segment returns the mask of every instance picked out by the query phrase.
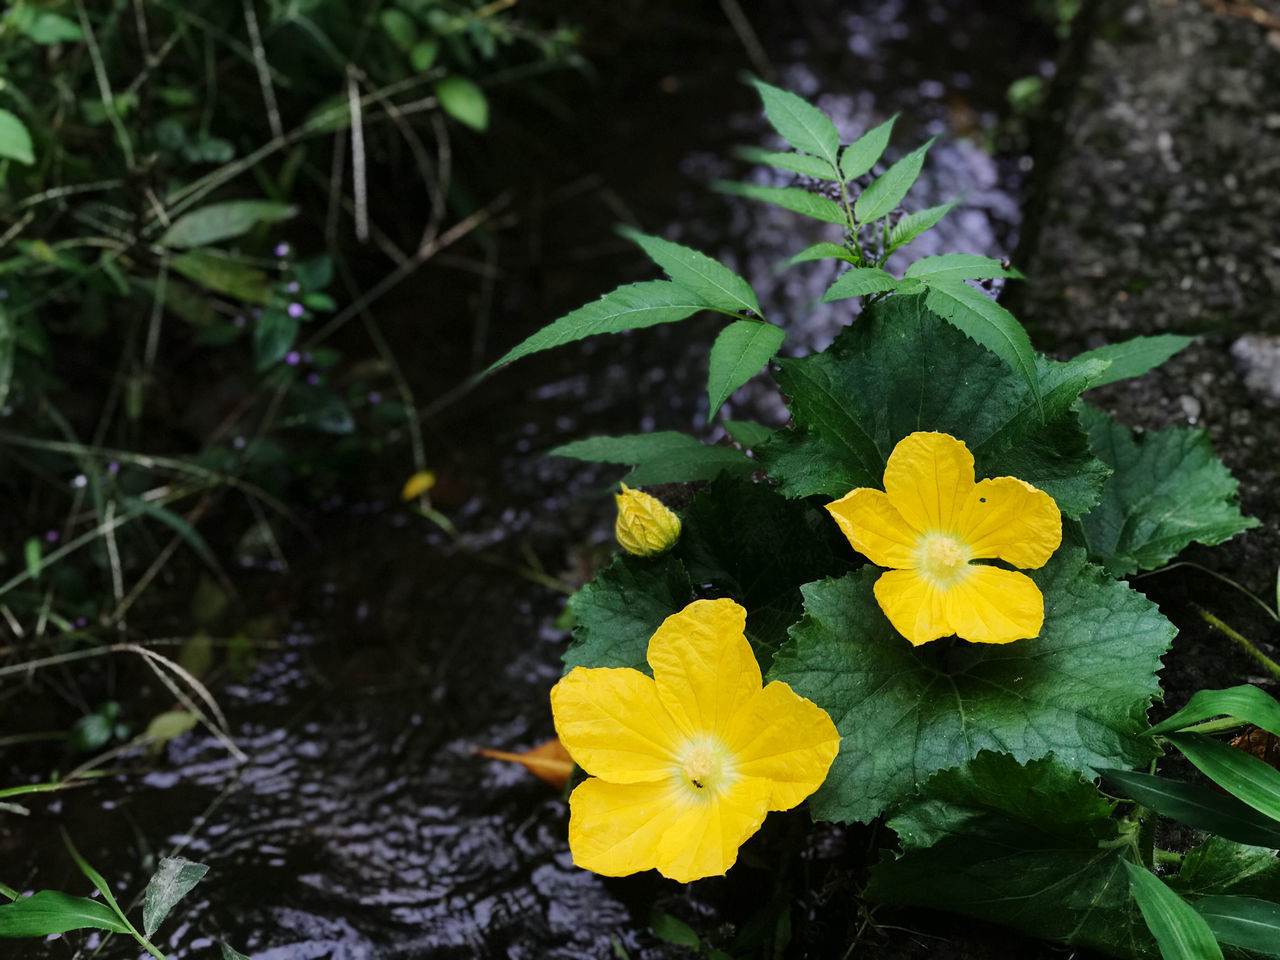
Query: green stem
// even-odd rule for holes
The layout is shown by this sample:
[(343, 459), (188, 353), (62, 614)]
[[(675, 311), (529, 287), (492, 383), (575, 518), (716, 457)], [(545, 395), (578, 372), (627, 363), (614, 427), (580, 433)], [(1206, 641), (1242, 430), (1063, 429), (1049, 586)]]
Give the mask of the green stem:
[(1131, 814), (1140, 824), (1137, 836), (1137, 852), (1143, 865), (1149, 869), (1153, 868), (1154, 862), (1155, 838), (1157, 817), (1156, 813), (1148, 808), (1138, 805)]
[(1184, 855), (1172, 851), (1168, 851), (1160, 848), (1153, 849), (1153, 859), (1156, 864), (1173, 865), (1180, 865), (1183, 861)]
[(1269, 657), (1250, 641), (1207, 610), (1197, 607), (1197, 611), (1203, 620), (1223, 633), (1236, 642), (1253, 658), (1275, 677), (1280, 678), (1280, 664)]

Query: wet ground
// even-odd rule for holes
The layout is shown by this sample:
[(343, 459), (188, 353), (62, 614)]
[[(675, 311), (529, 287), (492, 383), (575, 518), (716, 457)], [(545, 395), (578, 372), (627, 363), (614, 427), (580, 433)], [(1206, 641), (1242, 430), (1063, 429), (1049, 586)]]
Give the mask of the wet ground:
[[(176, 850), (213, 868), (160, 938), (175, 957), (206, 957), (222, 938), (259, 960), (485, 957), (687, 957), (648, 931), (655, 904), (724, 942), (753, 915), (779, 929), (769, 898), (794, 884), (790, 955), (895, 958), (1033, 958), (1066, 956), (1056, 948), (941, 915), (879, 913), (868, 922), (849, 908), (871, 834), (827, 828), (809, 832), (801, 855), (782, 865), (762, 859), (778, 836), (803, 831), (803, 815), (773, 818), (730, 877), (683, 888), (650, 876), (609, 882), (570, 866), (561, 798), (518, 769), (472, 756), (474, 744), (521, 749), (551, 736), (546, 696), (567, 637), (555, 624), (564, 597), (528, 576), (539, 569), (571, 585), (588, 575), (608, 547), (612, 471), (536, 457), (541, 450), (588, 433), (702, 428), (704, 357), (717, 326), (700, 321), (572, 346), (504, 373), (428, 422), (428, 456), (441, 473), (439, 504), (463, 534), (457, 544), (394, 501), (404, 465), (379, 462), (366, 490), (309, 517), (310, 535), (285, 542), (292, 571), (245, 570), (243, 618), (274, 612), (281, 642), (246, 679), (225, 678), (218, 694), (247, 763), (236, 763), (215, 739), (192, 732), (155, 759), (125, 757), (119, 774), (0, 821), (3, 879), (16, 886), (85, 892), (56, 835), (62, 825), (126, 896), (140, 889), (154, 857)], [(920, 248), (1006, 255), (1026, 236), (1018, 262), (1035, 280), (1019, 303), (1039, 346), (1065, 354), (1140, 332), (1203, 331), (1206, 337), (1156, 376), (1099, 391), (1096, 400), (1132, 424), (1155, 427), (1196, 418), (1241, 480), (1245, 507), (1268, 526), (1222, 548), (1189, 553), (1261, 593), (1275, 578), (1280, 518), (1267, 491), (1277, 489), (1276, 291), (1275, 181), (1280, 54), (1257, 23), (1220, 17), (1199, 1), (1103, 9), (1097, 19), (1082, 72), (1050, 95), (1059, 110), (1029, 141), (1004, 96), (1010, 82), (1032, 74), (1049, 79), (1076, 51), (1031, 11), (1013, 23), (995, 13), (1007, 3), (757, 3), (746, 9), (779, 82), (811, 96), (836, 117), (846, 138), (900, 110), (895, 151), (940, 133), (912, 207), (966, 193), (967, 201)], [(813, 302), (830, 280), (817, 265), (777, 276), (776, 261), (820, 238), (820, 227), (709, 193), (704, 184), (722, 174), (761, 176), (727, 158), (733, 143), (769, 143), (754, 95), (734, 78), (750, 59), (714, 4), (695, 17), (680, 4), (635, 3), (598, 17), (584, 41), (597, 75), (554, 81), (573, 113), (564, 120), (518, 110), (498, 128), (520, 221), (498, 235), (496, 309), (481, 351), (489, 359), (534, 328), (621, 282), (653, 274), (610, 230), (619, 218), (703, 248), (746, 271), (795, 351), (823, 345), (845, 317)], [(1166, 676), (1175, 703), (1194, 689), (1255, 679), (1251, 662), (1199, 624), (1187, 595), (1263, 643), (1278, 637), (1235, 593), (1188, 571), (1145, 581), (1183, 630)], [(388, 330), (424, 397), (457, 380), (476, 344), (456, 287), (474, 282), (436, 273), (384, 308)], [(98, 943), (6, 944), (6, 958), (91, 956)], [(782, 412), (767, 390), (748, 389), (728, 414), (776, 423)], [(30, 747), (5, 758), (33, 780), (48, 773), (50, 753)], [(159, 690), (125, 707), (141, 720), (169, 705)], [(136, 956), (117, 938), (98, 957)], [(180, 618), (157, 632), (183, 632)]]

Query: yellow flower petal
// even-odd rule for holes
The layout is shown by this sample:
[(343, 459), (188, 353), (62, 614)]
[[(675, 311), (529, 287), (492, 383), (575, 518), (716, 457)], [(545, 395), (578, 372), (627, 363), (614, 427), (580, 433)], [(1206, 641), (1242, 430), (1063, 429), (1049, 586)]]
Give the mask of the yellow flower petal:
[(947, 617), (954, 632), (963, 639), (987, 643), (1004, 643), (1037, 636), (1043, 624), (1043, 596), (1034, 582), (1024, 574), (990, 566), (974, 566), (972, 575), (946, 592)]
[(888, 499), (907, 523), (919, 530), (951, 530), (955, 519), (974, 485), (975, 477), (973, 457), (963, 442), (947, 434), (932, 432), (916, 432), (898, 442), (888, 459), (884, 479)]
[(891, 503), (884, 492), (868, 488), (860, 488), (825, 506), (855, 549), (877, 565), (894, 568), (907, 568), (913, 566), (916, 547), (922, 531), (911, 526)]
[(551, 700), (556, 729), (561, 741), (575, 761), (590, 774), (623, 784), (657, 780), (669, 777), (676, 762), (675, 754), (685, 736), (661, 705), (653, 680), (636, 670), (627, 668), (588, 668), (576, 667), (552, 688)]
[(712, 801), (685, 807), (661, 839), (657, 869), (665, 876), (679, 882), (687, 882), (712, 875), (722, 875), (735, 863), (739, 847), (760, 828), (767, 811), (772, 787), (767, 780), (744, 779)]
[(769, 810), (786, 810), (797, 805), (821, 785), (839, 749), (840, 735), (827, 713), (811, 701), (799, 696), (786, 683), (775, 681), (767, 685), (754, 700), (750, 710), (739, 714), (726, 734), (726, 744), (736, 758), (736, 772), (743, 776), (772, 781)]
[(622, 876), (657, 867), (663, 838), (689, 806), (680, 787), (673, 782), (616, 784), (590, 777), (574, 789), (570, 799), (569, 843), (574, 862), (580, 867), (608, 876)]
[(743, 709), (761, 690), (762, 678), (758, 664), (745, 636), (746, 611), (731, 599), (696, 600), (679, 612), (666, 618), (650, 640), (647, 659), (652, 669), (659, 699), (679, 729), (689, 735), (721, 732), (727, 729), (734, 714)]
[(881, 608), (896, 630), (917, 646), (954, 633), (948, 610), (947, 596), (951, 592), (942, 590), (914, 570), (890, 570), (881, 576), (874, 585), (874, 594)]
[(677, 515), (655, 497), (622, 484), (620, 493), (616, 495), (617, 515), (615, 526), (615, 536), (619, 543), (627, 552), (642, 556), (651, 556), (665, 551), (674, 545), (680, 536), (681, 522)]
[(1043, 566), (1061, 543), (1062, 531), (1061, 515), (1052, 496), (1013, 476), (982, 480), (970, 494), (957, 522), (957, 531), (968, 544), (974, 557), (985, 558), (997, 557), (1017, 567), (1034, 569)]
[(403, 486), (401, 493), (402, 500), (409, 501), (427, 492), (433, 488), (436, 482), (436, 475), (431, 471), (420, 471), (410, 476)]

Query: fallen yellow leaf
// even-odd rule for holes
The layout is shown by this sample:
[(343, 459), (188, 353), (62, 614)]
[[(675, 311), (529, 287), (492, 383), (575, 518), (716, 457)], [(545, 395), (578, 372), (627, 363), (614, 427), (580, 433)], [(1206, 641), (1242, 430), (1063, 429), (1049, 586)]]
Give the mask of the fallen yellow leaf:
[(401, 495), (402, 500), (410, 501), (428, 491), (436, 484), (436, 477), (433, 471), (420, 471), (410, 476), (402, 488)]
[(574, 769), (574, 762), (557, 737), (522, 753), (515, 753), (485, 748), (477, 748), (475, 752), (484, 757), (517, 763), (522, 765), (536, 776), (558, 789), (563, 789)]

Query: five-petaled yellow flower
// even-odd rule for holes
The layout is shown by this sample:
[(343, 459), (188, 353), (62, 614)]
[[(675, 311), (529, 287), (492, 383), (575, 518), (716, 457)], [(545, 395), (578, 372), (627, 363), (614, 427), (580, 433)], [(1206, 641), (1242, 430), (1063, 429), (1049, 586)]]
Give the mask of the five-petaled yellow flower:
[(974, 559), (997, 558), (1019, 568), (1040, 568), (1061, 543), (1061, 516), (1051, 496), (1013, 476), (975, 481), (974, 459), (963, 442), (945, 433), (916, 432), (899, 441), (887, 460), (883, 491), (859, 487), (826, 507), (855, 548), (877, 565), (891, 568), (874, 585), (876, 599), (893, 626), (915, 646), (954, 634), (966, 640), (1001, 644), (1038, 635), (1043, 623), (1043, 596), (1027, 575), (994, 566), (971, 564)]
[(553, 687), (551, 698), (557, 733), (572, 757), (591, 776), (575, 789), (570, 800), (569, 844), (575, 864), (603, 875), (621, 876), (653, 868), (680, 883), (725, 872), (735, 863), (739, 846), (758, 830), (767, 812), (795, 807), (821, 785), (839, 749), (839, 734), (827, 713), (777, 680), (763, 687), (760, 669), (744, 634), (746, 611), (730, 599), (697, 600), (666, 619), (650, 640), (647, 655), (653, 678), (631, 668), (575, 668)]

